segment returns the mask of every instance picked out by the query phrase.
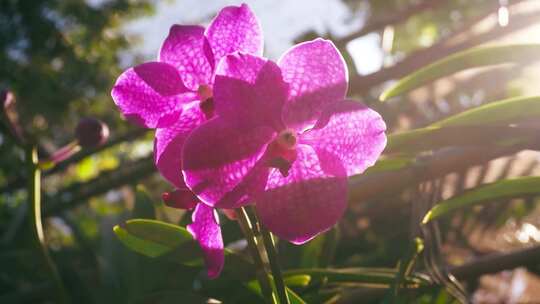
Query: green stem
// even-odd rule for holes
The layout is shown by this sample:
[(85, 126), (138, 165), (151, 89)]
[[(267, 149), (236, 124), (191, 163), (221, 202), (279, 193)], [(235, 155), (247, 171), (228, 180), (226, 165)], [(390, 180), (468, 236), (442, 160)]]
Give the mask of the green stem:
[(281, 304), (290, 304), (282, 274), (274, 244), (271, 233), (258, 220), (258, 216), (254, 210), (255, 217), (256, 216), (259, 223), (259, 229), (262, 235), (263, 241), (267, 254), (275, 285), (279, 299)]
[(247, 241), (248, 245), (248, 249), (253, 259), (255, 265), (257, 278), (259, 282), (263, 296), (272, 303), (278, 303), (272, 290), (271, 284), (269, 280), (269, 277), (266, 271), (265, 266), (257, 246), (255, 233), (254, 235), (253, 230), (253, 225), (251, 225), (248, 215), (244, 207), (236, 209), (239, 225)]
[(49, 252), (45, 242), (43, 230), (41, 210), (41, 171), (38, 165), (39, 161), (37, 151), (37, 147), (33, 146), (27, 150), (27, 165), (29, 172), (28, 194), (31, 205), (28, 209), (28, 213), (31, 226), (31, 232), (33, 237), (33, 241), (46, 269), (47, 274), (57, 290), (57, 299), (58, 303), (68, 303), (66, 293), (59, 273), (49, 254)]

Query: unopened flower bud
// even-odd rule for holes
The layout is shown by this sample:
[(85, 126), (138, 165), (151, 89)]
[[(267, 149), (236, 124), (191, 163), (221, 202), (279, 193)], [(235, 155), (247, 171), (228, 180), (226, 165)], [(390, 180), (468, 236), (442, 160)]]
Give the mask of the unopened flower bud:
[(5, 109), (11, 106), (14, 102), (14, 97), (12, 92), (8, 90), (1, 90), (0, 94), (0, 98), (3, 104), (3, 108)]
[(15, 106), (16, 102), (15, 95), (11, 91), (7, 90), (0, 90), (0, 99), (2, 103), (2, 120), (5, 120), (6, 125), (17, 142), (18, 141), (21, 145), (26, 141), (24, 132), (22, 128), (19, 123), (18, 115), (17, 110)]
[(92, 118), (83, 118), (79, 123), (76, 128), (76, 137), (78, 142), (81, 147), (86, 148), (90, 148), (99, 146), (106, 142), (109, 135), (109, 129), (107, 125), (99, 120)]

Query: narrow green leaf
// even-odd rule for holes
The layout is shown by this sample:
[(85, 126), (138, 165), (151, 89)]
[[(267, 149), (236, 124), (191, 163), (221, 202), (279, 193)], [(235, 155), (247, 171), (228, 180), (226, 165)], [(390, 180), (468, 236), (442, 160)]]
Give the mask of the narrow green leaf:
[(474, 48), (454, 54), (422, 68), (415, 72), (405, 77), (381, 94), (380, 100), (384, 101), (392, 97), (403, 94), (437, 79), (467, 69), (506, 63), (512, 63), (523, 62), (528, 59), (533, 60), (538, 60), (540, 51), (540, 44), (517, 44), (515, 45), (506, 45), (482, 47)]
[[(380, 284), (389, 286), (394, 282), (396, 273), (397, 273), (395, 269), (376, 268), (357, 268), (335, 269), (323, 269), (311, 268), (309, 269), (301, 269), (289, 270), (284, 272), (285, 276), (296, 275), (302, 274), (311, 276), (312, 280), (319, 280), (325, 278), (330, 282), (339, 283), (350, 283), (373, 284)], [(413, 278), (405, 281), (411, 283), (421, 283), (417, 278)]]
[[(418, 150), (439, 147), (454, 144), (471, 144), (479, 140), (483, 144), (493, 143), (504, 144), (510, 143), (505, 139), (511, 138), (513, 142), (526, 139), (538, 132), (533, 128), (514, 128), (507, 125), (509, 124), (540, 116), (540, 95), (532, 97), (516, 97), (490, 103), (458, 114), (437, 122), (427, 127), (390, 135), (388, 139), (387, 152), (394, 151)], [(483, 127), (477, 129), (474, 127)]]
[(515, 144), (526, 141), (538, 134), (540, 130), (533, 128), (525, 128), (509, 126), (468, 126), (464, 127), (428, 127), (390, 135), (388, 138), (388, 142), (385, 153), (411, 153), (436, 149), (448, 146), (500, 146), (508, 144)]
[(524, 119), (535, 118), (540, 114), (540, 96), (532, 96), (530, 97), (518, 97), (510, 98), (490, 103), (471, 109), (437, 122), (430, 126), (435, 127), (466, 126), (472, 126), (509, 123), (514, 122), (519, 122)]
[[(408, 157), (400, 156), (401, 157), (396, 157), (384, 159), (381, 159), (376, 162), (374, 166), (368, 168), (364, 174), (369, 174), (385, 172), (389, 171), (398, 170), (403, 168), (413, 163), (416, 160), (412, 157)], [(392, 142), (389, 140), (386, 148), (385, 149), (386, 152), (390, 152), (389, 150), (389, 146)]]
[(436, 219), (449, 214), (459, 209), (466, 208), (483, 203), (487, 203), (504, 198), (510, 198), (525, 195), (540, 194), (540, 177), (525, 177), (503, 180), (481, 186), (468, 191), (462, 194), (440, 202), (433, 207), (425, 216), (422, 223), (425, 224), (434, 219)]
[(141, 219), (128, 220), (124, 225), (118, 225), (113, 228), (114, 232), (122, 243), (129, 248), (141, 254), (153, 258), (168, 255), (174, 255), (184, 261), (192, 260), (202, 256), (197, 243), (193, 239), (191, 235), (185, 228), (155, 220)]

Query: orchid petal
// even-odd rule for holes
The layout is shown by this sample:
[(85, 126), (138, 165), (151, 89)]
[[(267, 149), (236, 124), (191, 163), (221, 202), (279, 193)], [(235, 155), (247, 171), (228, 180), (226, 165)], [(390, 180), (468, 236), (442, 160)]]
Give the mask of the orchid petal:
[(157, 128), (154, 143), (154, 162), (160, 173), (164, 177), (177, 188), (185, 187), (181, 170), (181, 155), (184, 142), (190, 132), (205, 121), (205, 115), (201, 110), (198, 103), (194, 103), (190, 106), (185, 108), (180, 117), (173, 125), (165, 128)]
[(240, 6), (230, 6), (223, 8), (210, 24), (205, 33), (213, 51), (216, 65), (223, 56), (238, 51), (261, 56), (263, 52), (263, 37), (261, 27), (256, 17), (245, 3)]
[(219, 223), (219, 219), (214, 209), (204, 204), (198, 204), (193, 213), (192, 218), (193, 223), (187, 226), (188, 231), (193, 235), (194, 239), (198, 241), (204, 253), (204, 258), (207, 270), (208, 277), (212, 279), (218, 277), (223, 267), (224, 261), (224, 246)]
[(386, 142), (386, 138), (385, 134), (386, 126), (382, 118), (378, 113), (362, 104), (351, 100), (339, 101), (326, 107), (314, 128), (301, 135), (300, 142), (311, 145), (318, 150), (324, 150), (338, 157), (342, 162), (347, 171), (348, 175), (360, 174), (367, 168), (374, 164), (384, 149)]
[(253, 176), (252, 170), (263, 156), (267, 144), (275, 134), (269, 127), (257, 127), (245, 130), (236, 128), (220, 117), (208, 121), (193, 131), (185, 141), (182, 157), (183, 172), (186, 184), (203, 202), (211, 206), (222, 208), (232, 208), (237, 207), (242, 195), (233, 194), (231, 199), (230, 191), (234, 192), (239, 188), (252, 189), (257, 187), (244, 184), (247, 176), (250, 181), (261, 183), (261, 178), (257, 175)]
[(168, 126), (175, 122), (180, 114), (183, 104), (193, 100), (196, 97), (184, 85), (177, 70), (168, 64), (156, 62), (148, 62), (129, 69), (119, 76), (112, 90), (112, 95), (113, 99), (126, 118), (142, 126), (152, 128)]
[(312, 126), (319, 116), (325, 105), (344, 98), (346, 93), (348, 81), (348, 73), (344, 59), (331, 41), (320, 39), (298, 44), (285, 53), (278, 62), (283, 74), (283, 78), (290, 85), (289, 96), (283, 112), (283, 119), (287, 126), (301, 131)]
[(284, 177), (278, 170), (274, 170), (269, 176), (266, 190), (256, 196), (256, 209), (262, 224), (279, 237), (287, 240), (295, 244), (302, 244), (310, 240), (319, 234), (331, 228), (343, 214), (347, 205), (347, 178), (345, 170), (337, 157), (323, 151), (317, 151), (306, 145), (297, 145), (297, 158), (292, 165), (288, 175)]
[(201, 84), (211, 84), (214, 67), (214, 60), (212, 52), (204, 34), (204, 28), (200, 26), (193, 26), (173, 25), (159, 52), (159, 61), (167, 63), (177, 68), (184, 84), (192, 91), (196, 91)]
[(214, 87), (214, 99), (217, 114), (232, 122), (240, 125), (245, 128), (251, 126), (264, 124), (278, 129), (282, 128), (281, 116), (282, 106), (285, 101), (287, 92), (287, 86), (283, 81), (279, 67), (271, 61), (248, 54), (236, 53), (227, 56), (221, 61), (216, 70), (216, 77)]
[(196, 196), (187, 188), (183, 187), (175, 190), (171, 192), (166, 192), (162, 194), (162, 198), (165, 205), (172, 208), (181, 209), (185, 209), (189, 210), (195, 208), (199, 202)]

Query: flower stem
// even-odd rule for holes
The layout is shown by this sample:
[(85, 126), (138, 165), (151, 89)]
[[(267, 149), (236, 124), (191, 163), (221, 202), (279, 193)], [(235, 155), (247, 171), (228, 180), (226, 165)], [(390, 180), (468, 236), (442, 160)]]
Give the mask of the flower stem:
[(277, 253), (275, 249), (274, 243), (270, 231), (266, 229), (258, 219), (257, 212), (253, 210), (259, 224), (259, 229), (262, 235), (263, 241), (267, 254), (273, 278), (279, 299), (281, 304), (290, 304), (289, 299), (287, 293), (278, 259)]
[(250, 221), (247, 213), (244, 207), (240, 207), (242, 208), (235, 209), (237, 216), (239, 225), (248, 243), (248, 247), (256, 268), (256, 273), (263, 296), (273, 304), (277, 303), (277, 300), (272, 290), (271, 284), (269, 280), (269, 277), (257, 246), (257, 242), (255, 234), (253, 232), (253, 226)]
[(43, 231), (41, 209), (41, 172), (39, 165), (37, 150), (37, 147), (32, 146), (27, 149), (27, 166), (30, 178), (28, 185), (28, 195), (30, 202), (30, 208), (28, 208), (28, 214), (31, 226), (31, 231), (34, 244), (42, 260), (47, 272), (47, 274), (57, 290), (57, 303), (68, 303), (67, 296), (59, 273), (49, 254), (48, 248), (46, 246)]

